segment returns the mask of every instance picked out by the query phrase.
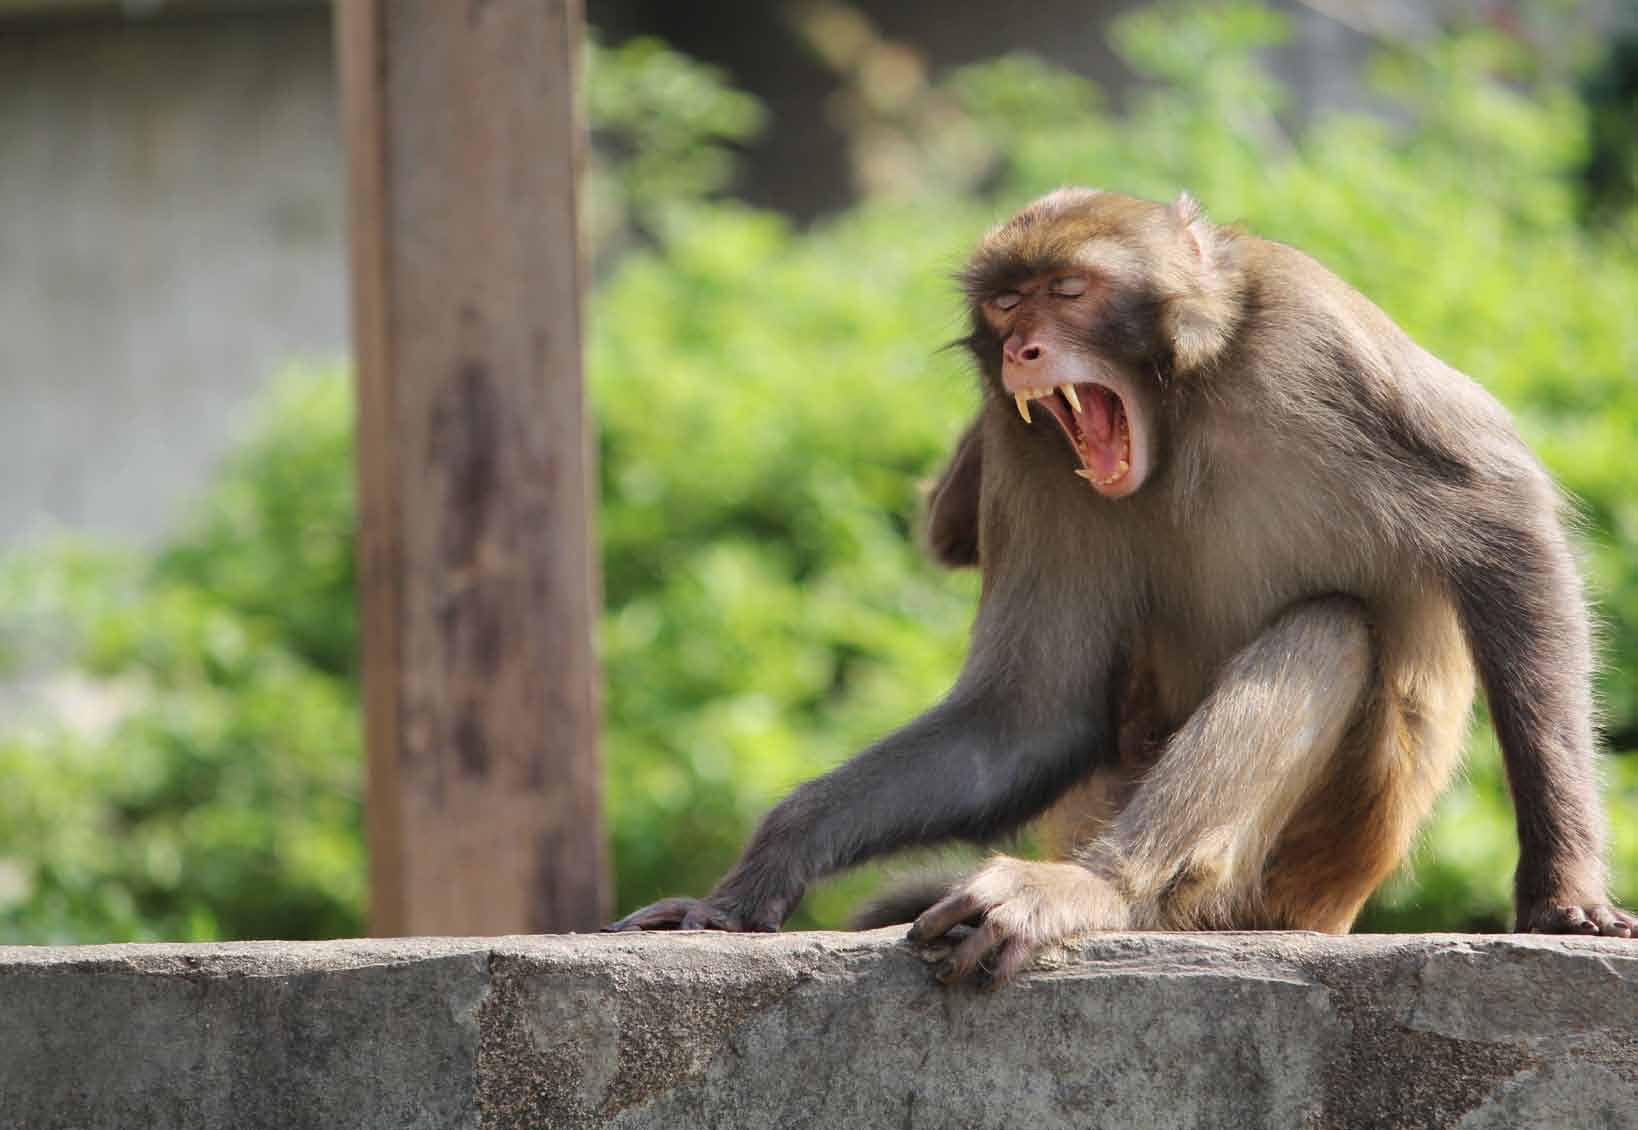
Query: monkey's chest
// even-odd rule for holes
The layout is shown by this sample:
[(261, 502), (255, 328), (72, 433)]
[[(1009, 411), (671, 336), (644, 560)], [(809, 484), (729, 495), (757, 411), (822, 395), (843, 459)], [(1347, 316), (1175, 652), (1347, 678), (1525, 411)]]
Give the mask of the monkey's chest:
[(1161, 729), (1175, 728), (1197, 708), (1213, 688), (1222, 669), (1263, 634), (1285, 612), (1304, 601), (1339, 593), (1367, 597), (1362, 580), (1345, 564), (1333, 568), (1321, 548), (1298, 545), (1274, 535), (1257, 544), (1244, 536), (1185, 554), (1170, 554), (1151, 571), (1146, 613), (1134, 623), (1129, 650), (1139, 666), (1149, 668), (1153, 712)]

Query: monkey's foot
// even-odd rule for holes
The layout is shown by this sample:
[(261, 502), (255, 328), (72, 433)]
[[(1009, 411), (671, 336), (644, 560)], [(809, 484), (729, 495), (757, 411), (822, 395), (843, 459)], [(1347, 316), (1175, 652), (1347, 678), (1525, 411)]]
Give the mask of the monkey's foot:
[(1611, 937), (1638, 938), (1638, 916), (1613, 905), (1598, 903), (1578, 904), (1561, 902), (1557, 900), (1545, 900), (1533, 906), (1524, 921), (1524, 927), (1531, 933), (1597, 935)]
[(916, 919), (908, 936), (912, 944), (927, 946), (943, 940), (953, 943), (953, 952), (937, 969), (938, 980), (950, 985), (978, 972), (988, 988), (998, 988), (1031, 963), (1041, 951), (1092, 931), (1123, 928), (1130, 923), (1130, 908), (1111, 884), (1078, 864), (1030, 862), (999, 855)]
[(707, 900), (679, 897), (660, 900), (638, 910), (604, 928), (604, 932), (668, 930), (712, 930), (732, 932), (775, 932), (779, 923), (766, 923), (747, 919), (737, 912)]

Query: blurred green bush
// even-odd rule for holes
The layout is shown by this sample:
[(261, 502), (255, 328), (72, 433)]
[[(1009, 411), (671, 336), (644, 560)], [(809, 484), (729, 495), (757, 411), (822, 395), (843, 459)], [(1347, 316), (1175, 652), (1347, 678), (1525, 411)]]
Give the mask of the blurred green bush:
[[(591, 72), (594, 124), (629, 141), (599, 166), (607, 211), (595, 230), (623, 247), (592, 303), (589, 367), (597, 410), (606, 602), (608, 811), (621, 907), (707, 886), (731, 861), (756, 817), (791, 785), (828, 767), (935, 699), (958, 669), (976, 582), (935, 572), (913, 545), (918, 481), (932, 471), (976, 400), (962, 357), (940, 348), (964, 329), (950, 273), (989, 220), (1044, 189), (1082, 182), (1163, 198), (1187, 185), (1214, 215), (1304, 247), (1374, 298), (1426, 345), (1500, 394), (1584, 511), (1589, 577), (1606, 625), (1605, 718), (1612, 746), (1638, 750), (1638, 479), (1629, 449), (1638, 428), (1638, 217), (1622, 213), (1592, 232), (1577, 225), (1587, 115), (1570, 87), (1499, 38), (1466, 34), (1385, 55), (1376, 73), (1385, 116), (1332, 116), (1294, 130), (1260, 61), (1283, 25), (1252, 5), (1135, 13), (1120, 25), (1119, 48), (1153, 82), (1125, 117), (1105, 112), (1092, 85), (1023, 57), (970, 68), (924, 93), (940, 126), (921, 151), (931, 173), (904, 199), (886, 193), (810, 231), (717, 198), (732, 144), (757, 122), (757, 110), (701, 69), (650, 44), (599, 55)], [(363, 904), (350, 399), (344, 372), (293, 371), (182, 533), (150, 557), (70, 544), (31, 550), (0, 565), (0, 646), (35, 697), (98, 703), (100, 717), (66, 729), (42, 709), (0, 735), (0, 940), (333, 936), (361, 931)], [(1372, 904), (1369, 928), (1500, 928), (1505, 922), (1515, 839), (1494, 743), (1480, 730), (1468, 779), (1445, 800), (1414, 868)], [(1629, 903), (1638, 899), (1638, 755), (1607, 759), (1618, 880)], [(796, 925), (836, 924), (868, 876), (816, 891)], [(959, 175), (938, 164), (959, 150)]]

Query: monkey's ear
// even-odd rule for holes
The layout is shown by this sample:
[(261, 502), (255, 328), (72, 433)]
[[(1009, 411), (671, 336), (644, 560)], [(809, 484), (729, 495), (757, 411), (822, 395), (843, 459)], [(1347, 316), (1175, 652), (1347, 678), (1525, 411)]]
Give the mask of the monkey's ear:
[(1240, 304), (1238, 273), (1228, 263), (1226, 240), (1207, 220), (1200, 205), (1191, 195), (1184, 191), (1168, 209), (1168, 218), (1182, 246), (1181, 278), (1165, 310), (1165, 323), (1173, 347), (1175, 368), (1180, 372), (1197, 368), (1215, 358), (1227, 344), (1233, 332)]
[(1169, 208), (1170, 219), (1193, 247), (1197, 255), (1203, 258), (1205, 242), (1208, 237), (1204, 210), (1197, 200), (1187, 191), (1182, 191)]
[(982, 476), (982, 439), (979, 422), (973, 422), (961, 437), (955, 452), (928, 496), (926, 541), (935, 561), (948, 568), (956, 569), (979, 564), (979, 516)]

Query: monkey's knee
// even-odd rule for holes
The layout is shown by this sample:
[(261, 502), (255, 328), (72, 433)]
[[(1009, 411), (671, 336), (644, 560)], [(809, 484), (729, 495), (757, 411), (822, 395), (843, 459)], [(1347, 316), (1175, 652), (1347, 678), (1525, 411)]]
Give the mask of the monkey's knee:
[(1371, 619), (1364, 603), (1355, 597), (1336, 594), (1301, 601), (1285, 609), (1262, 639), (1273, 643), (1285, 654), (1299, 653), (1307, 658), (1322, 653), (1334, 655), (1339, 661), (1361, 669), (1369, 665), (1372, 647)]
[(1375, 661), (1371, 621), (1363, 602), (1350, 597), (1336, 595), (1309, 599), (1287, 608), (1263, 634), (1230, 662), (1224, 682), (1264, 688), (1271, 708), (1298, 711), (1314, 724), (1310, 740), (1316, 747), (1332, 747), (1341, 737), (1345, 722), (1355, 714), (1371, 682)]

